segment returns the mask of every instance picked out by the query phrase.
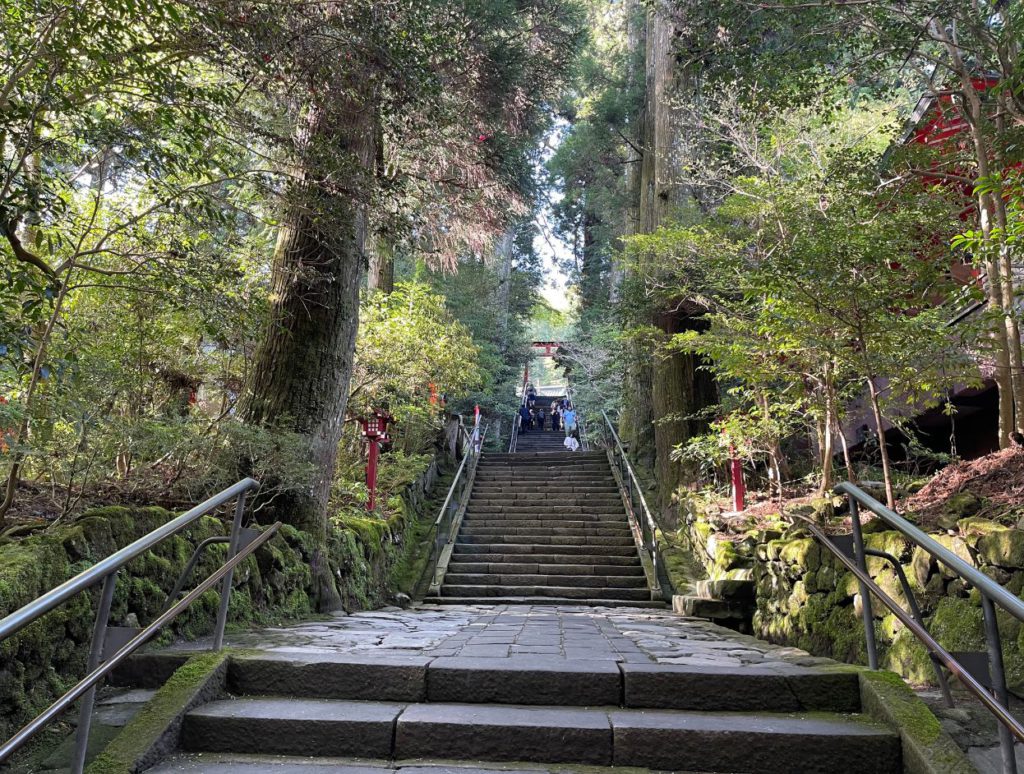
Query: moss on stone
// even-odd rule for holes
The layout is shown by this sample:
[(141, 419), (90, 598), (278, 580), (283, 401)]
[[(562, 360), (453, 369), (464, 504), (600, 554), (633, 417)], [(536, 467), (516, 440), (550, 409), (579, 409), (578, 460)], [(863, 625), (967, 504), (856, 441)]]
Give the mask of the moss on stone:
[(1000, 529), (984, 535), (978, 540), (977, 545), (979, 556), (986, 563), (1009, 569), (1024, 569), (1024, 531), (1017, 529)]
[[(209, 683), (217, 678), (218, 669), (222, 671), (231, 651), (225, 651), (195, 655), (175, 672), (138, 714), (134, 716), (111, 743), (86, 769), (87, 774), (133, 774), (146, 766), (146, 758), (159, 748), (164, 737), (174, 733), (175, 727), (186, 712), (201, 701), (210, 690)], [(212, 689), (220, 690), (219, 684)], [(147, 761), (150, 765), (156, 761)]]
[(961, 750), (942, 729), (938, 720), (928, 708), (909, 688), (900, 676), (891, 672), (862, 670), (859, 675), (863, 711), (874, 718), (887, 724), (900, 735), (904, 769), (909, 774), (967, 774), (976, 771)]

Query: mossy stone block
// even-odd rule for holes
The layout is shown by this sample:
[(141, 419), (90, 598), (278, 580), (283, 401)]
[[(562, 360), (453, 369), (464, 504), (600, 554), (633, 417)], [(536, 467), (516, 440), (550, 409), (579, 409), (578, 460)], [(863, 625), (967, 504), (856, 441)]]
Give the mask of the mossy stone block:
[(780, 547), (779, 558), (788, 565), (801, 568), (806, 571), (816, 571), (821, 565), (821, 548), (816, 539), (812, 538), (801, 538), (783, 543)]
[(1016, 569), (1024, 569), (1024, 530), (1014, 529), (1005, 529), (991, 532), (981, 537), (977, 543), (978, 554), (986, 563), (1005, 568)]
[(955, 528), (959, 520), (976, 515), (982, 508), (984, 504), (983, 500), (971, 491), (967, 490), (955, 494), (948, 498), (943, 506), (943, 510), (938, 519), (939, 525), (947, 529)]

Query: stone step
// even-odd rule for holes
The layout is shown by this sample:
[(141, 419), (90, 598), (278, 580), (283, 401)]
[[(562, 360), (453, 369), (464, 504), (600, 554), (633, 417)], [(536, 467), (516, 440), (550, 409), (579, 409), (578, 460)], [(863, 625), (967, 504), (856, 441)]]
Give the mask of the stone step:
[(457, 544), (517, 544), (590, 547), (595, 546), (634, 546), (634, 541), (631, 535), (617, 536), (612, 537), (591, 535), (575, 536), (566, 536), (539, 534), (516, 534), (512, 535), (490, 534), (485, 535), (467, 534), (465, 529), (458, 534)]
[(525, 482), (547, 482), (571, 485), (589, 485), (614, 486), (616, 482), (614, 477), (607, 471), (586, 471), (574, 472), (553, 470), (549, 468), (541, 468), (536, 470), (522, 471), (492, 472), (482, 471), (477, 473), (476, 482), (489, 484), (509, 486), (517, 485), (521, 486)]
[[(465, 554), (482, 555), (486, 554), (529, 555), (533, 558), (537, 556), (554, 554), (596, 557), (602, 556), (627, 557), (637, 558), (635, 545), (565, 545), (501, 543), (467, 543), (455, 542), (454, 554)], [(594, 563), (594, 558), (588, 558), (587, 563)]]
[(725, 624), (732, 621), (743, 621), (748, 619), (752, 612), (747, 605), (740, 602), (686, 595), (674, 595), (672, 601), (674, 611), (683, 615), (691, 617), (704, 618)]
[[(527, 768), (512, 768), (507, 763), (493, 762), (456, 762), (434, 759), (421, 759), (405, 762), (361, 758), (356, 761), (346, 757), (331, 757), (311, 758), (299, 756), (266, 756), (224, 753), (176, 754), (155, 767), (146, 770), (148, 774), (324, 774), (328, 772), (332, 774), (566, 774), (565, 766), (557, 764), (547, 767), (534, 764)], [(648, 770), (633, 767), (628, 774), (647, 774)], [(610, 767), (607, 774), (615, 774), (616, 770)], [(693, 772), (681, 772), (678, 774), (700, 774)]]
[(628, 524), (609, 526), (563, 527), (544, 527), (536, 524), (522, 527), (511, 527), (504, 525), (498, 527), (490, 526), (480, 526), (471, 522), (464, 525), (460, 534), (465, 535), (511, 535), (580, 536), (633, 537)]
[(456, 551), (451, 558), (453, 563), (463, 561), (469, 562), (502, 564), (509, 563), (535, 562), (541, 565), (586, 565), (628, 567), (641, 566), (639, 558), (635, 550), (629, 551), (622, 551), (618, 554), (588, 554), (584, 552), (572, 553), (528, 553), (476, 551), (480, 546), (468, 545), (464, 551)]
[[(505, 485), (492, 485), (488, 482), (482, 482), (478, 481), (472, 490), (473, 496), (488, 494), (497, 496), (518, 497), (526, 496), (535, 497), (537, 491), (525, 491), (522, 483), (512, 483)], [(563, 487), (559, 485), (557, 494), (564, 496), (581, 495), (596, 497), (611, 497), (616, 498), (620, 496), (618, 488), (614, 484), (606, 485), (581, 485), (571, 484)], [(544, 497), (550, 497), (555, 492), (546, 492)]]
[[(558, 586), (537, 586), (529, 587), (531, 597), (555, 597), (575, 600), (592, 598), (642, 601), (650, 599), (650, 592), (645, 588), (636, 589), (604, 587), (578, 587), (562, 585)], [(458, 585), (443, 583), (440, 590), (440, 596), (450, 598), (465, 597), (480, 598), (492, 596), (524, 596), (525, 587), (506, 585)]]
[(475, 607), (520, 606), (524, 605), (535, 606), (546, 606), (612, 608), (659, 609), (663, 611), (668, 607), (665, 602), (660, 600), (640, 601), (632, 601), (611, 599), (574, 599), (547, 597), (521, 596), (508, 595), (501, 597), (478, 597), (474, 598), (464, 597), (455, 598), (439, 597), (426, 597), (423, 603), (450, 607), (461, 606)]
[(520, 505), (505, 505), (494, 502), (484, 502), (470, 501), (469, 508), (475, 513), (511, 514), (522, 513), (529, 514), (534, 513), (553, 514), (573, 514), (580, 513), (601, 514), (624, 513), (624, 506), (620, 503), (613, 505), (598, 504), (580, 505), (551, 505), (547, 506), (539, 505), (534, 506)]
[(573, 452), (564, 451), (558, 452), (532, 452), (527, 451), (514, 453), (486, 454), (481, 458), (480, 464), (488, 466), (493, 465), (502, 465), (514, 467), (539, 464), (546, 465), (582, 465), (609, 464), (607, 456), (604, 452), (585, 452), (581, 451)]
[(582, 492), (565, 493), (557, 491), (520, 493), (515, 495), (473, 491), (471, 502), (478, 505), (501, 505), (509, 507), (553, 508), (564, 507), (588, 507), (593, 506), (623, 508), (622, 500), (617, 493), (596, 493), (590, 494)]
[(446, 703), (410, 704), (307, 699), (245, 698), (215, 701), (186, 713), (182, 737), (187, 751), (227, 752), (310, 756), (347, 755), (396, 760), (426, 758), (472, 761), (481, 760), (651, 767), (663, 770), (755, 771), (761, 774), (832, 774), (837, 771), (861, 774), (895, 774), (902, 770), (899, 738), (888, 730), (863, 720), (832, 714), (804, 715), (683, 712), (679, 711)]
[[(532, 456), (528, 453), (509, 453), (502, 452), (498, 453), (487, 453), (482, 457), (482, 461), (488, 462), (503, 461), (513, 461), (520, 462), (529, 461)], [(598, 459), (607, 460), (607, 454), (603, 451), (580, 451), (574, 452), (566, 452), (561, 455), (566, 460), (594, 460)]]
[(482, 460), (478, 465), (478, 469), (494, 472), (523, 472), (548, 470), (567, 473), (584, 471), (609, 473), (611, 469), (609, 463), (606, 458), (594, 459), (583, 458), (576, 455), (564, 455), (557, 452), (539, 452), (533, 455), (525, 455), (521, 458), (513, 460), (490, 461)]
[(642, 576), (588, 575), (554, 574), (497, 573), (476, 574), (453, 572), (450, 567), (445, 576), (442, 592), (445, 587), (462, 586), (516, 586), (535, 587), (544, 586), (594, 588), (647, 588), (646, 578)]
[(477, 516), (467, 513), (463, 520), (464, 526), (509, 528), (526, 527), (549, 527), (588, 528), (593, 527), (606, 528), (623, 526), (628, 529), (628, 524), (623, 517), (612, 517), (600, 518), (596, 515), (578, 515), (563, 519), (538, 517), (534, 518), (503, 518), (492, 515), (482, 516)]
[[(644, 577), (644, 570), (639, 561), (631, 565), (591, 564), (565, 563), (528, 563), (519, 561), (502, 563), (465, 561), (460, 558), (453, 558), (448, 567), (447, 573), (464, 574), (532, 574), (554, 576), (566, 575), (571, 576), (578, 575), (585, 576)], [(579, 556), (569, 558), (578, 560)]]

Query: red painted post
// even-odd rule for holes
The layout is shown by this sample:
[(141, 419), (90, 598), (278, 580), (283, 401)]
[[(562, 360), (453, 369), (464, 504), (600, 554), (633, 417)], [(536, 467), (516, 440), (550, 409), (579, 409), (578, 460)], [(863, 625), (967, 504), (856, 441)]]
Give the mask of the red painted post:
[(742, 461), (735, 456), (735, 450), (730, 446), (731, 459), (730, 463), (731, 467), (731, 471), (734, 511), (743, 511), (745, 508), (745, 486), (742, 468)]
[(368, 462), (366, 476), (366, 481), (369, 493), (367, 504), (367, 510), (372, 513), (375, 509), (376, 503), (377, 472), (380, 446), (379, 440), (375, 438), (369, 439)]
[(368, 492), (367, 510), (371, 512), (375, 510), (376, 504), (376, 491), (380, 445), (388, 440), (387, 431), (387, 424), (392, 418), (386, 411), (374, 410), (372, 417), (359, 419), (362, 426), (362, 435), (369, 445), (368, 452), (368, 461), (366, 473), (366, 480)]

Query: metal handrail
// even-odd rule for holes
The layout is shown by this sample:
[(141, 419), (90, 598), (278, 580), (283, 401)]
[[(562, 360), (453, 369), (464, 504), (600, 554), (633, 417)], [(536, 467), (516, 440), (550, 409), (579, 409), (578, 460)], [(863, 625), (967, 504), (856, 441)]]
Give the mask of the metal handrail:
[[(657, 537), (659, 526), (648, 505), (643, 492), (643, 488), (630, 462), (619, 437), (606, 411), (600, 411), (613, 441), (612, 452), (619, 464), (620, 480), (626, 491), (626, 498), (633, 518), (640, 526), (644, 541), (644, 547), (652, 564), (655, 580), (659, 583), (664, 599), (669, 600), (673, 593), (672, 583), (660, 555)], [(643, 518), (636, 518), (636, 508), (634, 500), (638, 502)]]
[[(431, 526), (433, 534), (433, 546), (425, 567), (415, 590), (416, 596), (422, 597), (424, 591), (437, 584), (437, 573), (445, 548), (454, 541), (452, 526), (459, 511), (464, 505), (470, 490), (473, 476), (463, 479), (463, 474), (472, 459), (473, 464), (471, 473), (475, 473), (475, 465), (482, 453), (483, 444), (490, 428), (489, 422), (480, 434), (479, 449), (471, 443), (467, 448), (441, 506), (437, 517)], [(456, 492), (461, 483), (462, 491), (456, 496)]]
[[(241, 525), (247, 493), (260, 487), (254, 479), (246, 478), (98, 562), (91, 567), (0, 620), (0, 642), (11, 637), (64, 602), (103, 581), (87, 663), (89, 675), (0, 747), (0, 762), (4, 761), (76, 700), (82, 697), (82, 703), (71, 770), (73, 774), (82, 774), (96, 687), (114, 667), (148, 640), (204, 592), (223, 578), (220, 603), (214, 630), (213, 650), (222, 648), (234, 567), (272, 536), (281, 525), (277, 523), (240, 549)], [(236, 502), (229, 542), (228, 558), (224, 565), (180, 601), (159, 615), (153, 623), (137, 632), (130, 629), (131, 640), (109, 658), (103, 658), (110, 628), (108, 623), (118, 571), (126, 564), (150, 550), (164, 540), (182, 531), (206, 514), (234, 498)]]
[[(901, 621), (926, 647), (934, 663), (940, 661), (998, 720), (1004, 774), (1017, 772), (1013, 737), (1024, 742), (1024, 725), (1010, 714), (1001, 640), (996, 615), (996, 604), (1018, 620), (1024, 621), (1024, 602), (936, 541), (906, 519), (884, 505), (850, 482), (842, 482), (833, 490), (848, 497), (851, 518), (853, 556), (847, 553), (810, 520), (801, 518), (812, 534), (858, 578), (869, 668), (879, 669), (871, 600), (872, 594)], [(860, 520), (861, 505), (978, 590), (981, 597), (986, 636), (990, 689), (969, 671), (960, 658), (944, 649), (925, 628), (923, 617), (906, 612), (872, 580), (867, 570), (866, 556), (879, 554), (865, 547)], [(905, 587), (909, 605), (916, 611), (916, 604)]]

